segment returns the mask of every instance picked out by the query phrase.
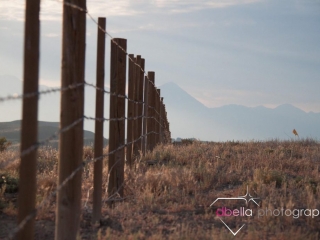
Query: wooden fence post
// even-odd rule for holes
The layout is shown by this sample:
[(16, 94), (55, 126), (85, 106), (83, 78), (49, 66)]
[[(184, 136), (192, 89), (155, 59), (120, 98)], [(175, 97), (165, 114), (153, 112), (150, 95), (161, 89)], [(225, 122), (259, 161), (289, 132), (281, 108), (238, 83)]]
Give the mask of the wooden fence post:
[(147, 140), (148, 136), (146, 135), (148, 130), (147, 131), (148, 125), (147, 127), (148, 119), (148, 97), (149, 81), (147, 77), (148, 76), (145, 76), (144, 85), (144, 95), (143, 116), (144, 114), (143, 123), (143, 134), (142, 149), (144, 157), (147, 150)]
[(134, 127), (133, 129), (134, 120), (131, 118), (135, 117), (135, 105), (137, 105), (133, 102), (131, 101), (135, 99), (135, 70), (136, 70), (133, 60), (134, 62), (134, 56), (133, 54), (129, 54), (129, 60), (128, 81), (128, 98), (131, 99), (127, 101), (128, 105), (127, 110), (127, 117), (130, 119), (127, 119), (127, 139), (126, 156), (127, 164), (132, 168), (133, 144), (131, 143), (134, 139), (134, 135), (133, 133)]
[(152, 133), (150, 133), (154, 131), (154, 118), (153, 120), (154, 114), (154, 105), (155, 101), (154, 90), (154, 84), (155, 72), (149, 71), (148, 73), (148, 77), (150, 81), (147, 82), (149, 82), (148, 93), (148, 115), (149, 119), (148, 117), (147, 127), (148, 126), (147, 130), (149, 134), (148, 135), (147, 142), (147, 146), (148, 150), (152, 150), (154, 146), (154, 134)]
[[(109, 154), (108, 170), (110, 174), (108, 188), (108, 195), (110, 199), (116, 192), (122, 197), (123, 195), (124, 171), (124, 148), (120, 147), (125, 144), (125, 98), (112, 95), (115, 94), (125, 96), (126, 74), (126, 53), (118, 47), (121, 46), (126, 52), (127, 44), (127, 39), (116, 38), (111, 41), (110, 85), (110, 119), (115, 119), (123, 118), (123, 120), (109, 121)], [(109, 200), (109, 205), (113, 206), (113, 201)], [(119, 46), (115, 45), (114, 40)], [(112, 152), (116, 150), (113, 154)]]
[(165, 124), (165, 137), (166, 143), (171, 143), (171, 139), (169, 137), (169, 125), (167, 117), (167, 113), (166, 111), (165, 104), (163, 105), (165, 116), (164, 114), (165, 120), (164, 118)]
[[(141, 63), (141, 56), (139, 55), (137, 55), (134, 67), (135, 69), (135, 93), (134, 92), (135, 98), (133, 99), (137, 102), (141, 102), (139, 101), (139, 97), (140, 93), (139, 94), (140, 88), (140, 73), (141, 73), (139, 65), (140, 67)], [(134, 141), (138, 138), (140, 137), (141, 133), (139, 133), (138, 124), (139, 126), (139, 105), (141, 105), (141, 103), (136, 103), (138, 104), (135, 104), (134, 116), (136, 119), (134, 120), (133, 127), (133, 139)], [(133, 143), (133, 157), (136, 158), (139, 154), (139, 150), (141, 150), (141, 145), (140, 143), (140, 148), (138, 142), (139, 141), (137, 141)]]
[[(94, 154), (94, 159), (101, 157), (102, 158), (94, 162), (94, 176), (93, 205), (93, 209), (92, 222), (99, 221), (101, 217), (102, 199), (102, 183), (103, 161), (103, 127), (104, 123), (103, 119), (104, 115), (104, 83), (105, 71), (104, 67), (105, 63), (105, 36), (106, 22), (106, 18), (98, 18), (98, 22), (97, 53), (97, 58), (96, 81), (96, 86), (100, 89), (96, 89), (96, 110), (95, 131)], [(101, 120), (96, 120), (100, 118)]]
[[(60, 127), (62, 129), (80, 120), (82, 121), (67, 131), (60, 134), (59, 148), (58, 181), (58, 185), (62, 184), (64, 180), (72, 174), (74, 170), (81, 166), (83, 158), (83, 124), (84, 106), (84, 85), (76, 88), (61, 92), (61, 104)], [(83, 11), (76, 10), (65, 4), (63, 6), (63, 26), (62, 49), (62, 58), (61, 87), (65, 87), (77, 84), (84, 84), (85, 65), (85, 44), (86, 22), (86, 13)], [(76, 239), (79, 229), (81, 210), (81, 181), (82, 171), (78, 171), (72, 179), (68, 181), (62, 189), (57, 193), (57, 210), (55, 236), (55, 240), (66, 239)], [(81, 8), (86, 9), (86, 0), (71, 0), (66, 2), (79, 6)]]
[(157, 134), (155, 134), (156, 138), (156, 144), (157, 146), (160, 142), (160, 89), (157, 89), (156, 87), (156, 113), (157, 111), (156, 116), (156, 126), (155, 130)]
[(171, 143), (171, 136), (169, 124), (168, 120), (167, 113), (165, 105), (164, 106), (165, 115), (166, 131), (166, 137), (167, 143)]
[[(39, 24), (40, 0), (27, 0), (26, 3), (24, 49), (24, 57), (23, 94), (34, 93), (38, 92), (39, 64)], [(33, 150), (32, 152), (21, 157), (19, 177), (18, 216), (18, 224), (22, 222), (35, 208), (36, 190), (37, 158), (37, 150)], [(38, 129), (38, 95), (23, 99), (23, 107), (21, 127), (21, 144), (20, 148), (21, 154), (28, 148), (37, 143)], [(35, 218), (33, 217), (18, 234), (18, 239), (34, 239), (34, 224)]]
[(163, 97), (161, 97), (160, 100), (160, 136), (159, 134), (160, 140), (159, 138), (160, 143), (163, 143), (163, 123), (164, 125), (163, 120)]
[[(143, 95), (144, 97), (144, 75), (145, 59), (141, 58), (141, 63), (139, 69), (140, 73), (139, 84), (139, 96), (138, 101), (140, 102), (138, 105), (138, 117), (139, 115), (138, 122), (138, 130), (139, 134), (137, 137), (142, 137), (143, 117), (141, 117), (143, 114), (143, 106), (142, 102), (144, 101)], [(142, 139), (140, 138), (137, 142), (137, 144), (139, 148), (140, 151), (142, 151)]]

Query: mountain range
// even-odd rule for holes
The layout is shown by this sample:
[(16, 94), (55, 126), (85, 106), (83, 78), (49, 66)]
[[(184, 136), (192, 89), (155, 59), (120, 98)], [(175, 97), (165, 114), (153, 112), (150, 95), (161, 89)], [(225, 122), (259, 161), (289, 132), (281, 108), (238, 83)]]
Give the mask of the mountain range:
[[(290, 104), (283, 104), (273, 109), (262, 106), (253, 107), (249, 107), (233, 104), (215, 108), (208, 108), (185, 91), (175, 83), (171, 82), (159, 87), (167, 110), (171, 133), (173, 138), (195, 138), (206, 141), (258, 140), (261, 141), (273, 139), (287, 140), (295, 137), (292, 132), (294, 128), (298, 133), (300, 138), (307, 138), (320, 139), (320, 113), (306, 112)], [(54, 133), (58, 129), (60, 98), (59, 92), (42, 95), (40, 96), (39, 109), (39, 120), (43, 122), (53, 122), (55, 128), (47, 131)], [(9, 100), (11, 101), (0, 102), (0, 122), (9, 122), (17, 120), (21, 118), (21, 100)], [(22, 83), (17, 77), (0, 75), (0, 86), (6, 86), (0, 88), (0, 98), (14, 93), (21, 94)], [(95, 89), (87, 86), (85, 89), (85, 115), (93, 117), (95, 109)], [(92, 133), (94, 130), (94, 121), (86, 120), (84, 124), (84, 128)], [(105, 94), (105, 118), (109, 118), (109, 96)], [(108, 129), (109, 125), (106, 121), (104, 125), (104, 136), (108, 139)], [(40, 86), (41, 91), (50, 88), (46, 86)], [(87, 138), (93, 137), (88, 133)], [(1, 134), (1, 128), (0, 124), (0, 136)], [(6, 129), (2, 127), (2, 131)]]
[(300, 138), (307, 138), (320, 139), (320, 113), (306, 112), (290, 104), (283, 104), (273, 109), (262, 106), (253, 107), (249, 107), (233, 104), (215, 108), (208, 108), (174, 83), (170, 82), (161, 86), (161, 94), (164, 98), (165, 103), (171, 130), (173, 137), (188, 138), (197, 138), (202, 140), (213, 141), (244, 140), (267, 140), (274, 139), (287, 140), (295, 137), (292, 132), (294, 128), (298, 133)]

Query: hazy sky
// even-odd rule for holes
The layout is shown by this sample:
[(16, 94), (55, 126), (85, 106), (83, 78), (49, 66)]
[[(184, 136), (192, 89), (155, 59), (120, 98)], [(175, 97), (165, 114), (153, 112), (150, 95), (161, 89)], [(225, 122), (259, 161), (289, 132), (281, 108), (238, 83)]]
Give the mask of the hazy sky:
[[(112, 37), (128, 38), (128, 52), (141, 55), (146, 59), (146, 71), (156, 71), (156, 86), (173, 81), (208, 107), (216, 107), (234, 103), (249, 106), (263, 105), (269, 107), (274, 107), (288, 102), (306, 111), (320, 112), (320, 0), (213, 0), (209, 1), (145, 0), (93, 0), (87, 2), (88, 11), (94, 18), (107, 17), (107, 28)], [(0, 75), (12, 75), (22, 79), (22, 63), (25, 0), (0, 0)], [(62, 3), (54, 0), (41, 0), (41, 83), (50, 86), (58, 86), (60, 82), (61, 24)], [(86, 77), (87, 82), (95, 82), (96, 44), (96, 25), (87, 16)], [(109, 54), (110, 38), (107, 38), (106, 63), (106, 85), (109, 80)]]

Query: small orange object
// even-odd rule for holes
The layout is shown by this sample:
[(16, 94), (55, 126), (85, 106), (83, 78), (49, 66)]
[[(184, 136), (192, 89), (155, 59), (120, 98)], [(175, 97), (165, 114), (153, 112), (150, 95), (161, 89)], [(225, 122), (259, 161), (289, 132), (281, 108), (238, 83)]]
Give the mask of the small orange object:
[(293, 128), (293, 133), (295, 136), (299, 136), (296, 130), (294, 129)]

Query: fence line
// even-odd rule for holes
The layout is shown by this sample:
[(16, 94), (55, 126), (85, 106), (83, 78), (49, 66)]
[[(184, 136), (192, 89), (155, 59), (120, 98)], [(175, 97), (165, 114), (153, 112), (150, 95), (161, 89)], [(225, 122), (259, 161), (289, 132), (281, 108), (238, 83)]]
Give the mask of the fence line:
[[(104, 84), (91, 84), (84, 81), (84, 72), (79, 71), (80, 77), (76, 78), (77, 83), (72, 82), (72, 79), (65, 78), (61, 88), (55, 88), (39, 91), (24, 92), (22, 95), (13, 95), (5, 97), (0, 97), (0, 102), (19, 99), (25, 100), (33, 98), (43, 94), (47, 94), (60, 91), (63, 102), (67, 108), (61, 108), (62, 115), (67, 113), (72, 110), (74, 106), (67, 97), (68, 95), (74, 97), (72, 94), (77, 93), (80, 99), (75, 103), (80, 105), (79, 110), (83, 109), (83, 101), (81, 101), (85, 86), (93, 87), (97, 90), (96, 95), (100, 90), (103, 94), (109, 94), (111, 100), (120, 101), (123, 109), (122, 112), (108, 118), (102, 116), (90, 117), (76, 111), (72, 118), (66, 119), (58, 131), (48, 138), (39, 142), (37, 141), (33, 144), (25, 149), (21, 148), (20, 159), (37, 150), (39, 146), (43, 145), (60, 136), (59, 179), (56, 190), (52, 192), (36, 207), (34, 205), (25, 207), (30, 214), (19, 213), (20, 218), (18, 225), (10, 234), (9, 238), (13, 238), (18, 234), (19, 239), (32, 239), (33, 235), (34, 219), (39, 209), (55, 195), (57, 196), (56, 239), (61, 239), (66, 233), (69, 239), (75, 239), (79, 225), (79, 217), (70, 216), (72, 212), (80, 215), (79, 211), (82, 206), (71, 209), (66, 212), (68, 205), (62, 206), (67, 189), (64, 194), (61, 190), (73, 181), (76, 185), (71, 186), (81, 190), (81, 176), (80, 172), (87, 164), (101, 162), (98, 166), (102, 166), (102, 159), (109, 156), (109, 164), (107, 180), (108, 182), (108, 202), (113, 203), (114, 201), (113, 197), (118, 194), (123, 197), (124, 176), (119, 178), (119, 174), (123, 173), (125, 160), (124, 153), (125, 148), (129, 151), (129, 146), (136, 145), (144, 155), (147, 150), (151, 150), (159, 143), (167, 143), (171, 141), (168, 119), (163, 102), (163, 98), (160, 98), (160, 90), (155, 87), (154, 76), (149, 78), (144, 69), (144, 58), (140, 63), (136, 59), (139, 59), (140, 55), (135, 59), (133, 55), (127, 53), (125, 47), (120, 45), (122, 40), (114, 38), (101, 26), (100, 17), (98, 22), (89, 14), (88, 10), (75, 4), (71, 3), (63, 2), (64, 6), (73, 8), (85, 13), (98, 25), (98, 33), (101, 31), (106, 35), (111, 37), (111, 45), (116, 47), (111, 54), (111, 59), (114, 54), (121, 54), (121, 50), (125, 57), (119, 64), (111, 67), (110, 79), (112, 84), (113, 71), (119, 71), (123, 74), (124, 85), (126, 81), (126, 56), (135, 67), (135, 79), (139, 86), (139, 89), (135, 86), (137, 90), (135, 96), (127, 96), (124, 91), (125, 87), (122, 86), (122, 91), (107, 91), (103, 89)], [(108, 121), (110, 125), (109, 132), (109, 150), (108, 154), (95, 154), (94, 158), (83, 161), (82, 157), (83, 137), (83, 120), (94, 120), (96, 124)], [(125, 143), (124, 121), (132, 121), (139, 130), (132, 140)], [(134, 104), (136, 110), (132, 116), (125, 116), (124, 107), (125, 100), (129, 103)], [(123, 122), (120, 139), (113, 138), (115, 133), (112, 132), (113, 127), (119, 124), (111, 124), (116, 121)], [(94, 221), (99, 219), (101, 211), (101, 192), (98, 201), (93, 201), (93, 208), (96, 209), (96, 216), (92, 216)], [(75, 162), (71, 163), (68, 158), (61, 162), (64, 154), (66, 156), (79, 147), (78, 157), (81, 155), (81, 159), (75, 156)], [(64, 44), (74, 44), (78, 40), (73, 38), (68, 31), (68, 23), (64, 22), (64, 33), (66, 33), (66, 38), (71, 38)], [(62, 139), (66, 139), (70, 136), (81, 137), (77, 145), (69, 141), (65, 146), (61, 143)], [(71, 60), (69, 69), (64, 66), (63, 71), (69, 72), (78, 69)], [(63, 166), (69, 166), (70, 172), (62, 174)], [(72, 195), (79, 204), (81, 196), (78, 194)], [(77, 53), (82, 51), (83, 44), (80, 40)], [(26, 189), (25, 181), (21, 180), (19, 184), (19, 190), (23, 185)], [(73, 218), (75, 223), (72, 228), (67, 224)], [(65, 14), (72, 16), (73, 12), (68, 11), (64, 8)], [(85, 27), (80, 24), (79, 31), (85, 32)], [(110, 109), (117, 107), (110, 101)], [(154, 96), (150, 103), (147, 100), (149, 96)], [(102, 175), (93, 177), (101, 181)], [(139, 156), (136, 152), (132, 159), (133, 160)], [(77, 182), (74, 182), (76, 174), (78, 178)], [(83, 58), (77, 59), (84, 62), (84, 54)], [(115, 62), (120, 60), (114, 56)], [(94, 186), (94, 191), (100, 187)], [(81, 1), (85, 7), (85, 0)], [(122, 154), (116, 156), (120, 150)], [(19, 206), (24, 205), (21, 200)], [(62, 154), (61, 152), (62, 145), (64, 149)], [(101, 143), (99, 148), (104, 148)], [(97, 139), (95, 139), (95, 145), (97, 145)], [(38, 77), (36, 83), (38, 88)], [(100, 130), (94, 134), (101, 133)], [(116, 183), (111, 181), (117, 179)], [(12, 160), (17, 159), (16, 155)], [(20, 198), (24, 197), (19, 193)], [(25, 229), (28, 223), (28, 230)], [(118, 83), (119, 79), (114, 79)], [(74, 145), (70, 149), (70, 144)], [(24, 83), (27, 84), (25, 77)], [(99, 48), (96, 53), (99, 54)], [(39, 48), (39, 44), (35, 47)], [(120, 53), (117, 49), (121, 49)], [(111, 161), (112, 157), (116, 157)], [(23, 169), (27, 169), (26, 165)]]

